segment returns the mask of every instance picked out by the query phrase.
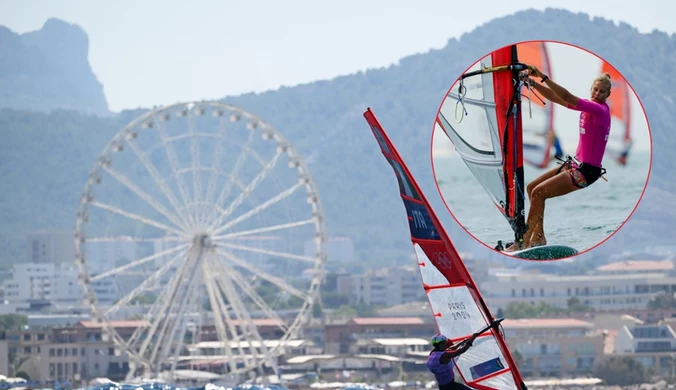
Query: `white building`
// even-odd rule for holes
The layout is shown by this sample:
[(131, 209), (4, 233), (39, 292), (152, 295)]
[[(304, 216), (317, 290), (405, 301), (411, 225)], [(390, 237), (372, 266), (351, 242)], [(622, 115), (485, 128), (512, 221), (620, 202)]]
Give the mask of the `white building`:
[(47, 263), (24, 263), (14, 264), (11, 278), (3, 282), (5, 293), (5, 300), (9, 302), (24, 302), (32, 300), (46, 300), (50, 298), (52, 293), (52, 284), (55, 274), (56, 265), (49, 262)]
[(100, 273), (114, 268), (120, 265), (125, 264), (137, 259), (137, 242), (131, 237), (121, 237), (113, 240), (87, 242), (87, 265), (90, 273)]
[[(78, 271), (71, 263), (58, 264), (50, 263), (20, 263), (13, 266), (12, 277), (3, 283), (5, 294), (5, 301), (11, 304), (22, 303), (33, 301), (50, 301), (56, 303), (79, 305), (83, 299), (83, 290), (78, 281)], [(110, 282), (101, 281), (92, 283), (100, 301), (109, 301), (114, 299), (115, 290), (111, 289)]]
[(28, 234), (28, 249), (27, 258), (30, 263), (50, 263), (54, 264), (61, 263), (73, 263), (75, 260), (75, 240), (73, 231), (41, 231)]
[(522, 374), (548, 377), (555, 376), (565, 377), (570, 376), (579, 376), (588, 374), (602, 357), (604, 350), (604, 335), (600, 332), (595, 331), (592, 323), (571, 318), (559, 318), (555, 319), (534, 319), (504, 320), (502, 324), (504, 328), (505, 338), (511, 350), (519, 351), (524, 361), (519, 367)]
[(631, 327), (625, 326), (617, 333), (614, 342), (614, 354), (629, 355), (641, 363), (644, 367), (655, 370), (655, 372), (665, 376), (673, 373), (674, 367), (674, 358), (676, 355), (676, 334), (670, 325), (666, 324), (656, 324), (652, 325), (639, 325)]
[(571, 276), (558, 276), (538, 273), (516, 274), (505, 274), (497, 272), (491, 278), (480, 285), (480, 289), (485, 300), (492, 310), (504, 309), (510, 302), (528, 302), (535, 304), (542, 302), (566, 308), (569, 299), (576, 296), (581, 302), (598, 310), (628, 310), (643, 309), (654, 296), (663, 291), (676, 291), (676, 278), (664, 272), (655, 272), (620, 274)]
[[(345, 283), (339, 280), (339, 286), (351, 285), (352, 301), (377, 306), (390, 306), (419, 301), (425, 299), (425, 293), (423, 288), (419, 271), (414, 267), (397, 267), (372, 270), (362, 275), (346, 275), (338, 278), (349, 278), (352, 283)], [(339, 289), (340, 294), (344, 292)]]

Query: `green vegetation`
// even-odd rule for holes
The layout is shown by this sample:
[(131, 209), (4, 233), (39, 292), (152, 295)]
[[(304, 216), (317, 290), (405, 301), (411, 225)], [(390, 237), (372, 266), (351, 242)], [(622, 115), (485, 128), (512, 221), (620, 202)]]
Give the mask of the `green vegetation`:
[(514, 351), (510, 351), (514, 360), (516, 367), (520, 367), (524, 362), (524, 356), (517, 350), (512, 350)]
[(672, 309), (676, 308), (676, 298), (673, 293), (662, 293), (657, 295), (654, 299), (649, 302), (647, 306), (649, 310)]
[(152, 293), (148, 293), (143, 295), (135, 297), (136, 298), (132, 299), (131, 304), (149, 305), (154, 303), (157, 299), (157, 295)]
[(646, 383), (649, 376), (647, 371), (641, 363), (630, 357), (611, 357), (603, 361), (596, 366), (593, 375), (603, 380), (606, 385), (617, 386), (628, 386)]
[(5, 314), (0, 316), (0, 330), (5, 331), (14, 331), (23, 329), (28, 323), (28, 318), (26, 315), (18, 314)]
[(498, 317), (503, 316), (510, 319), (537, 318), (545, 316), (587, 312), (595, 311), (592, 307), (584, 304), (577, 297), (573, 297), (568, 300), (566, 309), (564, 308), (541, 302), (534, 305), (528, 302), (523, 301), (519, 302), (512, 302), (507, 305), (504, 311), (499, 312)]

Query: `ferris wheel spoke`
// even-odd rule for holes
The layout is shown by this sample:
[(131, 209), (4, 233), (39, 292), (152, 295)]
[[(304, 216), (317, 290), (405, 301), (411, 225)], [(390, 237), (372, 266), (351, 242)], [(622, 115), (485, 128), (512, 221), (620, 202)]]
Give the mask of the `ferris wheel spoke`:
[[(172, 144), (168, 141), (164, 126), (160, 124), (157, 129), (163, 146), (167, 155), (172, 172), (176, 179), (177, 186), (184, 205), (188, 203), (189, 199), (187, 187), (182, 175), (178, 174), (179, 165), (174, 152)], [(194, 216), (188, 212), (188, 218), (192, 224), (196, 223)]]
[(225, 213), (222, 213), (216, 221), (211, 224), (211, 228), (213, 228), (219, 224), (232, 213), (257, 186), (276, 165), (282, 155), (279, 151), (265, 166), (262, 171), (258, 173), (246, 187), (239, 194), (230, 204), (225, 210)]
[[(211, 169), (209, 175), (205, 197), (205, 201), (211, 203), (216, 189), (216, 179), (219, 175), (219, 164), (222, 158), (223, 148), (223, 142), (215, 142), (214, 151), (211, 159), (212, 163)], [(219, 115), (219, 123), (217, 133), (217, 137), (224, 138), (226, 127), (223, 115)], [(201, 223), (207, 224), (210, 217), (206, 217)], [(252, 138), (252, 131), (249, 135), (249, 142)]]
[(159, 269), (153, 273), (138, 286), (106, 310), (105, 315), (109, 316), (123, 306), (130, 302), (139, 294), (146, 290), (152, 285), (163, 275), (175, 265), (179, 259), (187, 253), (187, 249), (180, 252)]
[[(104, 236), (100, 237), (87, 237), (86, 240), (88, 242), (122, 242), (122, 241), (139, 243), (150, 242), (154, 242), (157, 238), (147, 238), (127, 236)], [(171, 241), (179, 241), (184, 242), (185, 238), (178, 237), (172, 236), (168, 236), (163, 238), (164, 240)]]
[[(177, 311), (168, 334), (165, 338), (167, 342), (163, 342), (158, 361), (162, 362), (166, 362), (168, 357), (172, 352), (172, 345), (174, 349), (173, 358), (175, 364), (177, 356), (181, 354), (182, 340), (185, 334), (185, 328), (188, 321), (188, 316), (186, 312), (190, 307), (195, 298), (197, 287), (201, 285), (200, 281), (202, 278), (201, 267), (195, 266), (188, 282), (186, 280), (185, 293), (179, 296)], [(200, 260), (204, 255), (204, 249), (197, 257), (196, 261), (199, 265)], [(176, 337), (178, 332), (178, 340)]]
[(154, 362), (164, 362), (167, 355), (171, 350), (178, 324), (184, 319), (186, 302), (189, 300), (195, 283), (196, 278), (199, 278), (200, 272), (200, 267), (194, 265), (199, 263), (201, 252), (195, 255), (195, 260), (193, 265), (186, 276), (182, 279), (173, 295), (172, 304), (168, 312), (169, 316), (165, 319), (157, 341), (151, 353), (150, 359)]
[[(195, 125), (192, 110), (188, 113), (188, 133), (190, 136), (190, 144), (191, 164), (193, 172), (192, 178), (193, 180), (193, 201), (199, 202), (202, 194), (202, 187), (200, 171), (198, 168), (200, 167), (200, 157), (199, 136), (195, 129)], [(195, 209), (195, 219), (197, 223), (201, 223), (201, 213), (199, 209)], [(201, 108), (197, 108), (197, 110), (201, 110)]]
[[(265, 210), (269, 207), (277, 203), (291, 195), (297, 189), (304, 184), (297, 183), (296, 184), (275, 196), (271, 198), (247, 212), (234, 219), (214, 230), (212, 234), (217, 235), (241, 222), (246, 220), (251, 217)], [(224, 217), (222, 217), (218, 223), (222, 221)], [(215, 228), (215, 225), (211, 227)]]
[(219, 246), (245, 251), (273, 256), (281, 257), (289, 259), (298, 260), (313, 264), (317, 261), (314, 257), (303, 256), (284, 252), (280, 252), (246, 246), (245, 245), (233, 244), (219, 241)]
[[(223, 315), (221, 318), (225, 323), (232, 337), (231, 341), (234, 342), (242, 361), (248, 366), (250, 365), (250, 360), (245, 352), (241, 338), (237, 330), (237, 326), (240, 325), (240, 321), (237, 317), (238, 313), (232, 304), (233, 300), (233, 296), (229, 296), (228, 292), (223, 289), (217, 274), (212, 265), (213, 256), (210, 256), (207, 260), (209, 270), (210, 280), (218, 302), (221, 307), (226, 308), (222, 311)], [(220, 340), (226, 348), (231, 349), (230, 345), (230, 341), (227, 337)], [(225, 306), (224, 297), (228, 299), (229, 305)], [(243, 329), (241, 325), (239, 329)]]
[[(174, 372), (179, 361), (182, 352), (182, 349), (187, 329), (188, 322), (187, 318), (183, 318), (181, 326), (179, 330), (177, 339), (176, 340), (177, 346), (174, 354), (172, 358), (171, 372)], [(199, 304), (199, 299), (201, 295), (196, 293), (198, 284), (195, 284), (191, 296), (192, 298), (189, 303), (189, 307), (197, 307)], [(199, 313), (199, 310), (194, 310), (195, 313)]]
[[(211, 269), (209, 260), (203, 263), (203, 274), (205, 278), (205, 285), (211, 307), (214, 313), (214, 320), (219, 341), (220, 341), (221, 352), (225, 351), (229, 362), (233, 362), (235, 361), (233, 352), (230, 345), (229, 338), (227, 334), (226, 325), (228, 322), (224, 319), (226, 318), (228, 309), (216, 287), (214, 278), (215, 272)], [(234, 332), (234, 327), (230, 330)], [(234, 335), (236, 333), (230, 333)]]
[[(162, 294), (160, 293), (157, 300), (150, 307), (144, 317), (148, 319), (151, 324), (151, 328), (148, 333), (146, 336), (151, 337), (155, 334), (151, 332), (152, 328), (152, 319), (166, 315), (166, 313), (159, 313), (159, 301), (162, 300)], [(142, 343), (141, 338), (144, 337), (144, 329), (139, 327), (133, 332), (132, 336), (128, 339), (126, 343), (129, 347), (131, 349), (135, 351), (139, 350), (137, 343), (138, 344)], [(138, 354), (138, 357), (141, 358), (144, 364), (149, 364), (148, 360), (143, 357), (142, 354)]]
[(125, 271), (161, 257), (173, 253), (182, 249), (186, 248), (189, 244), (184, 244), (182, 245), (176, 246), (168, 249), (140, 259), (134, 261), (119, 267), (101, 273), (91, 277), (91, 280), (94, 281), (100, 280), (112, 275), (116, 275)]
[[(160, 203), (156, 201), (149, 195), (125, 176), (113, 169), (105, 166), (103, 169), (143, 200), (157, 211), (183, 230), (186, 230), (186, 221), (181, 221), (164, 208)], [(180, 214), (177, 217), (182, 218)]]
[(307, 295), (289, 284), (285, 283), (283, 279), (273, 276), (251, 265), (229, 252), (225, 252), (217, 248), (216, 250), (219, 255), (231, 261), (237, 265), (245, 269), (255, 275), (273, 284), (282, 290), (299, 298), (305, 301), (308, 297)]
[(175, 210), (181, 217), (183, 220), (187, 220), (185, 215), (180, 214), (180, 209), (178, 200), (176, 199), (171, 190), (164, 181), (154, 165), (143, 152), (131, 139), (125, 138), (127, 143), (135, 154), (144, 167), (149, 173), (156, 184)]
[[(203, 214), (205, 210), (199, 207), (202, 206), (207, 206), (206, 210), (209, 210), (214, 206), (205, 199), (207, 198), (202, 199), (197, 196), (195, 196), (182, 207), (187, 212), (191, 212), (194, 217), (197, 224), (202, 226), (206, 224), (204, 220), (205, 216)], [(187, 172), (190, 172), (193, 176), (193, 178), (200, 176), (202, 171), (211, 172), (213, 168), (211, 168), (200, 166), (195, 166), (191, 165), (190, 167), (181, 169), (177, 171), (177, 174), (182, 175)], [(197, 184), (198, 188), (193, 191), (201, 191), (201, 184)], [(195, 184), (193, 186), (194, 189)]]
[(186, 274), (194, 262), (189, 260), (193, 257), (189, 251), (184, 261), (171, 280), (164, 293), (159, 295), (159, 299), (152, 305), (150, 310), (151, 326), (146, 337), (143, 341), (138, 353), (141, 357), (145, 356), (145, 352), (156, 333), (160, 323), (166, 324), (170, 316), (169, 310), (169, 305), (173, 303), (176, 297), (178, 289), (183, 279), (187, 276)]
[[(259, 350), (263, 355), (263, 359), (268, 361), (272, 367), (276, 367), (276, 364), (270, 360), (270, 356), (262, 338), (259, 333), (248, 312), (244, 306), (238, 294), (234, 289), (232, 280), (228, 274), (221, 274), (216, 279), (220, 287), (230, 302), (234, 312), (238, 318), (238, 324), (244, 335), (251, 336), (259, 343)], [(254, 345), (249, 338), (249, 349), (252, 354), (253, 359), (257, 364), (261, 359), (259, 353), (254, 353)]]
[(89, 204), (92, 206), (98, 207), (107, 211), (109, 211), (128, 218), (145, 224), (174, 234), (178, 236), (183, 236), (186, 234), (180, 231), (161, 223), (139, 215), (134, 213), (128, 212), (114, 206), (104, 203), (96, 201), (91, 201)]
[[(230, 194), (234, 183), (238, 180), (238, 176), (240, 171), (247, 159), (248, 155), (251, 151), (250, 147), (253, 137), (253, 132), (249, 132), (247, 141), (240, 151), (240, 152), (233, 167), (228, 175), (228, 179), (220, 193), (215, 203), (217, 206), (222, 207), (225, 201)], [(208, 223), (209, 225), (213, 224), (213, 220), (209, 218)], [(218, 161), (213, 161), (214, 165), (218, 164)]]
[(220, 268), (221, 274), (228, 274), (230, 277), (255, 304), (272, 319), (276, 320), (279, 324), (280, 329), (281, 329), (285, 332), (289, 331), (281, 317), (274, 312), (265, 301), (246, 280), (241, 274), (227, 264), (227, 261), (221, 261), (216, 263), (216, 268)]
[(264, 233), (286, 229), (290, 229), (292, 228), (314, 223), (316, 221), (312, 218), (306, 220), (293, 222), (270, 226), (269, 227), (253, 229), (244, 231), (233, 232), (228, 234), (213, 237), (214, 240), (223, 240), (241, 237), (251, 235)]

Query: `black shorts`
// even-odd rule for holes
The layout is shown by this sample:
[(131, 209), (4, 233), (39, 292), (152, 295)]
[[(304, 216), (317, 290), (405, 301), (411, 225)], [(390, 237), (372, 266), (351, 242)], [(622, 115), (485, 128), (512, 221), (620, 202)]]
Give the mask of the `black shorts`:
[(573, 185), (579, 188), (583, 188), (587, 187), (592, 184), (600, 178), (603, 172), (602, 168), (591, 165), (584, 163), (580, 163), (579, 165), (570, 167), (568, 171), (569, 176)]

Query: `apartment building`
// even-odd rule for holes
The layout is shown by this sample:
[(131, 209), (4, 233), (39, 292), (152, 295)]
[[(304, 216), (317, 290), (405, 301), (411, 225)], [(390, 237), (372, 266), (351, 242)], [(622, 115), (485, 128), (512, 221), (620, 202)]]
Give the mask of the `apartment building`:
[(324, 354), (344, 354), (353, 353), (358, 349), (357, 341), (361, 339), (412, 338), (422, 338), (427, 339), (438, 332), (437, 327), (435, 322), (426, 322), (422, 319), (417, 317), (357, 317), (347, 320), (336, 321), (325, 325), (325, 335)]
[(138, 253), (137, 240), (132, 237), (118, 237), (114, 239), (103, 239), (86, 243), (87, 253), (87, 261), (88, 271), (92, 274), (104, 272), (112, 269), (119, 265), (128, 263), (138, 258)]
[(656, 324), (638, 325), (632, 327), (626, 326), (619, 330), (614, 341), (614, 348), (613, 353), (619, 355), (630, 355), (636, 360), (642, 363), (644, 367), (654, 370), (659, 375), (668, 376), (673, 375), (676, 371), (676, 333), (669, 323)]
[(75, 260), (75, 236), (73, 231), (36, 231), (28, 234), (27, 240), (28, 242), (27, 250), (28, 248), (27, 258), (30, 263), (48, 263), (52, 264), (65, 263), (73, 263)]
[[(24, 361), (20, 369), (27, 372), (31, 377), (46, 380), (86, 380), (98, 377), (107, 377), (113, 380), (121, 380), (128, 369), (128, 357), (118, 349), (114, 345), (103, 331), (102, 324), (90, 321), (80, 321), (74, 326), (70, 327), (47, 329), (33, 329), (22, 331), (6, 332), (7, 351), (17, 356), (19, 361)], [(150, 326), (146, 321), (121, 321), (111, 323), (121, 337), (127, 338), (140, 326)]]
[(542, 302), (566, 308), (568, 299), (576, 296), (583, 303), (601, 311), (638, 310), (645, 309), (648, 302), (661, 292), (676, 292), (676, 277), (664, 272), (656, 272), (571, 276), (561, 276), (536, 273), (528, 273), (516, 274), (496, 272), (490, 279), (480, 285), (481, 293), (492, 311), (505, 308), (510, 302), (528, 302), (535, 304)]
[[(33, 302), (42, 302), (46, 303), (53, 302), (68, 304), (79, 306), (84, 298), (83, 290), (78, 280), (78, 272), (72, 263), (18, 263), (13, 265), (11, 278), (3, 282), (5, 301), (11, 304), (23, 304)], [(113, 302), (117, 293), (113, 280), (100, 280), (92, 283), (100, 302)]]
[[(353, 302), (376, 306), (390, 306), (423, 300), (425, 299), (425, 294), (422, 287), (420, 273), (413, 265), (408, 267), (399, 267), (378, 269), (370, 270), (362, 275), (347, 275), (339, 276), (338, 281), (339, 293), (347, 293), (351, 294)], [(347, 283), (341, 279), (349, 278), (350, 282)], [(341, 288), (347, 288), (347, 290), (341, 290)]]
[(556, 319), (534, 319), (504, 320), (502, 323), (507, 344), (512, 351), (518, 351), (523, 358), (523, 362), (518, 366), (524, 376), (539, 377), (569, 377), (587, 374), (604, 355), (604, 336), (602, 332), (595, 331), (593, 323), (570, 318), (558, 318)]

